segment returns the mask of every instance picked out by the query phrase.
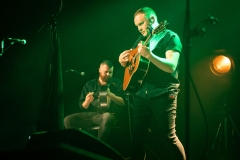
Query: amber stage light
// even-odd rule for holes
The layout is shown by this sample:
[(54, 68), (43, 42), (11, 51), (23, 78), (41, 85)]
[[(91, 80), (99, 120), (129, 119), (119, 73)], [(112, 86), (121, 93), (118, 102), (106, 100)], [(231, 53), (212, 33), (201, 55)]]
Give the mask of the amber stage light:
[(228, 74), (232, 72), (234, 68), (234, 64), (232, 59), (231, 57), (226, 55), (225, 53), (228, 53), (224, 50), (219, 50), (215, 52), (220, 54), (216, 55), (212, 58), (211, 59), (209, 64), (210, 66), (211, 71), (216, 75), (219, 76), (223, 76)]

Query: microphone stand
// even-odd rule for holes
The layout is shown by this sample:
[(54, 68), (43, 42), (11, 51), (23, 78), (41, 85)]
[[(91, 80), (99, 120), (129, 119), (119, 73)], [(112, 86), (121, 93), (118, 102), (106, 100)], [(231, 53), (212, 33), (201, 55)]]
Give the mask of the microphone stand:
[(60, 7), (57, 13), (52, 15), (50, 19), (39, 29), (37, 33), (40, 33), (49, 23), (50, 25), (50, 33), (51, 37), (50, 52), (48, 59), (48, 63), (46, 64), (46, 68), (43, 89), (42, 98), (39, 109), (39, 115), (38, 120), (36, 126), (36, 131), (49, 131), (60, 130), (64, 129), (63, 121), (64, 117), (64, 112), (63, 91), (63, 87), (62, 68), (60, 46), (59, 42), (58, 31), (57, 23), (56, 18), (60, 13), (63, 8), (68, 4), (70, 0), (67, 1), (63, 7), (63, 0), (61, 0), (60, 3)]
[(130, 105), (131, 107), (130, 99), (130, 95), (134, 96), (129, 92), (127, 90), (126, 94), (126, 98), (128, 111), (128, 115), (129, 125), (130, 137), (131, 143), (132, 141), (132, 123), (131, 118), (132, 120), (131, 115), (131, 110)]
[[(191, 46), (190, 42), (191, 38), (195, 36), (198, 37), (198, 36), (205, 37), (206, 31), (206, 30), (203, 26), (200, 30), (200, 24), (207, 25), (205, 24), (210, 24), (210, 25), (218, 23), (218, 19), (215, 18), (208, 14), (209, 18), (207, 20), (203, 21), (197, 25), (197, 27), (192, 30), (190, 28), (190, 21), (191, 23), (190, 14), (190, 0), (186, 0), (186, 10), (184, 26), (184, 32), (183, 50), (185, 61), (185, 95), (186, 115), (186, 140), (185, 151), (186, 155), (186, 159), (189, 159), (190, 151), (191, 147), (190, 146), (189, 136), (190, 128), (190, 102), (189, 98), (191, 93), (190, 90), (190, 84), (192, 84), (193, 89), (196, 94), (196, 96), (200, 106), (205, 118), (205, 121), (207, 130), (208, 130), (208, 125), (206, 121), (206, 115), (203, 109), (201, 101), (199, 96), (193, 79), (190, 72), (190, 50)], [(208, 144), (208, 136), (207, 136), (205, 146), (205, 150), (200, 159), (203, 157), (206, 151), (206, 148)], [(207, 131), (206, 132), (207, 135)]]
[(2, 38), (1, 45), (1, 49), (0, 58), (6, 50), (10, 48), (10, 45), (11, 47), (14, 43), (15, 42), (11, 42), (9, 46), (4, 50), (4, 47), (5, 43), (4, 45), (5, 41), (6, 38), (4, 38), (3, 40)]
[(185, 100), (184, 100), (186, 108), (186, 120), (185, 118), (186, 126), (186, 142), (185, 149), (186, 159), (189, 159), (190, 147), (189, 137), (190, 125), (190, 103), (189, 99), (190, 95), (190, 0), (186, 0), (186, 10), (184, 26), (183, 37), (184, 35), (183, 46), (183, 50), (185, 61), (185, 82)]
[(62, 69), (61, 56), (58, 33), (58, 28), (56, 18), (57, 14), (54, 14), (46, 24), (45, 23), (38, 32), (39, 33), (48, 23), (50, 26), (50, 35), (51, 41), (50, 48), (50, 52), (46, 66), (43, 88), (42, 99), (39, 108), (39, 116), (36, 128), (37, 131), (49, 131), (60, 130), (64, 129), (63, 122), (64, 114), (63, 91)]
[(0, 56), (2, 56), (4, 52), (4, 38), (1, 42), (1, 48), (2, 50)]
[[(228, 121), (229, 119), (232, 125), (233, 129), (235, 129), (236, 133), (240, 139), (240, 133), (237, 129), (237, 128), (232, 119), (230, 115), (229, 114), (228, 110), (226, 108), (222, 110), (222, 113), (223, 115), (219, 124), (219, 126), (216, 133), (214, 141), (212, 145), (212, 149), (216, 148), (215, 147), (216, 142), (218, 135), (219, 137), (219, 132), (222, 126), (223, 128), (224, 140), (224, 149), (227, 149), (229, 147), (228, 140), (228, 131), (227, 133), (228, 125)], [(226, 104), (223, 105), (226, 106)]]

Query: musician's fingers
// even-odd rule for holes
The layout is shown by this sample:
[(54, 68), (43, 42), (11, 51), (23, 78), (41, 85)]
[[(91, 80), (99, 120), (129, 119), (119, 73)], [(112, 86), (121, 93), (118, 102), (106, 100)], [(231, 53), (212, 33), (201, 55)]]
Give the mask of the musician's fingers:
[(127, 53), (123, 54), (123, 58), (128, 58), (129, 56), (129, 52), (125, 52)]
[(127, 52), (123, 52), (120, 56), (122, 58), (124, 58), (126, 53)]
[(93, 93), (95, 92), (89, 92), (87, 96), (93, 96)]
[(95, 98), (91, 95), (88, 97), (90, 101), (93, 101), (94, 99)]
[(126, 52), (120, 56), (120, 61), (124, 60), (125, 61), (128, 57), (129, 53)]
[(120, 55), (121, 56), (123, 56), (126, 52), (127, 51), (123, 51)]
[(142, 47), (140, 45), (138, 48), (138, 53), (141, 53)]
[(130, 50), (125, 50), (123, 53), (123, 55), (129, 55)]
[(122, 52), (119, 57), (119, 59), (123, 59), (125, 53), (123, 52)]

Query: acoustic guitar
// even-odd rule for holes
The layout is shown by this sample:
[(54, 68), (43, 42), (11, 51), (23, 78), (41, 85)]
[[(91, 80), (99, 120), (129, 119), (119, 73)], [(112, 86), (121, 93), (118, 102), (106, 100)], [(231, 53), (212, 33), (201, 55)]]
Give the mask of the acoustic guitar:
[[(129, 60), (127, 63), (127, 65), (125, 68), (123, 84), (123, 89), (124, 91), (127, 90), (135, 91), (140, 87), (142, 82), (144, 78), (147, 73), (149, 67), (150, 61), (142, 56), (138, 53), (138, 47), (135, 48), (130, 51)], [(143, 44), (145, 47), (149, 43), (151, 39), (154, 35), (164, 31), (166, 29), (167, 21), (165, 20), (159, 24), (151, 33), (144, 42)]]
[(102, 110), (103, 111), (107, 111), (109, 107), (109, 104), (107, 94), (107, 90), (109, 86), (110, 85), (105, 85), (101, 86), (101, 89), (99, 93), (99, 106)]
[(107, 91), (110, 86), (112, 85), (117, 86), (113, 83), (109, 84), (103, 85), (100, 87), (99, 98), (99, 106), (102, 112), (106, 112), (108, 111), (111, 104), (111, 100), (110, 99), (107, 95)]

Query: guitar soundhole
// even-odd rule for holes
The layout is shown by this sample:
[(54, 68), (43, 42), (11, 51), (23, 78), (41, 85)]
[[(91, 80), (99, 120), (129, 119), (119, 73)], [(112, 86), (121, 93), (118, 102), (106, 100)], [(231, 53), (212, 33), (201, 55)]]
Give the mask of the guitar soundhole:
[(136, 58), (138, 55), (137, 53), (131, 60), (128, 66), (129, 70), (129, 74), (132, 74), (135, 67), (136, 59)]
[(129, 70), (129, 74), (132, 74), (134, 69), (135, 68), (131, 65), (128, 66)]

